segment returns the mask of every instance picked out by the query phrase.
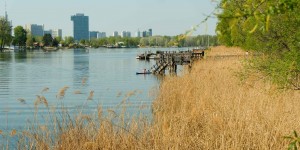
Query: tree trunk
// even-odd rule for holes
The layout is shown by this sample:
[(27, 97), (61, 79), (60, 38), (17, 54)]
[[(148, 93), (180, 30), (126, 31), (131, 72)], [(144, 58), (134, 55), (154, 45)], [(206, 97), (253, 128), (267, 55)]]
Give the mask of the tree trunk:
[(0, 52), (3, 52), (4, 44), (4, 39), (2, 39), (0, 47)]

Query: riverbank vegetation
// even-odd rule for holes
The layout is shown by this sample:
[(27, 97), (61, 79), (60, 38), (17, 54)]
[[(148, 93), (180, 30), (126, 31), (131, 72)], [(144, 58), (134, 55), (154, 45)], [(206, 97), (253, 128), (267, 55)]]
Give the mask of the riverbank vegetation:
[[(248, 55), (239, 48), (216, 47), (211, 49), (205, 59), (195, 62), (191, 69), (186, 68), (188, 72), (182, 76), (171, 76), (165, 77), (160, 87), (158, 95), (152, 106), (152, 119), (140, 114), (133, 115), (130, 119), (126, 116), (128, 101), (134, 92), (126, 94), (119, 110), (105, 109), (99, 105), (94, 114), (88, 114), (83, 111), (74, 114), (69, 112), (66, 108), (60, 106), (53, 108), (47, 103), (47, 98), (40, 95), (35, 102), (35, 115), (39, 116), (44, 111), (50, 114), (43, 117), (46, 123), (42, 124), (37, 120), (32, 122), (28, 129), (21, 131), (16, 130), (8, 131), (1, 130), (0, 136), (18, 136), (19, 140), (16, 147), (20, 149), (246, 149), (250, 148), (257, 149), (286, 149), (290, 141), (283, 137), (289, 135), (294, 130), (300, 130), (300, 121), (298, 109), (300, 105), (298, 101), (300, 93), (294, 90), (281, 90), (272, 83), (261, 80), (264, 75), (257, 72), (241, 82), (239, 73), (243, 72), (243, 61), (256, 56)], [(58, 91), (58, 96), (63, 96), (67, 91), (67, 86)], [(93, 98), (82, 103), (93, 103)], [(50, 111), (45, 111), (42, 107), (46, 107)]]
[(300, 37), (300, 25), (299, 27), (300, 19), (300, 2), (295, 0), (286, 0), (256, 1), (252, 0), (248, 1), (230, 0), (222, 0), (220, 4), (221, 13), (218, 16), (217, 32), (220, 43), (227, 46), (237, 46), (249, 51), (254, 52), (262, 56), (257, 58), (249, 63), (248, 66), (253, 69), (261, 72), (265, 74), (266, 78), (281, 86), (281, 88), (290, 88), (298, 90), (300, 89)]
[[(186, 38), (181, 38), (182, 34), (177, 36), (162, 36), (140, 37), (120, 37), (122, 36), (114, 37), (108, 37), (96, 39), (96, 38), (89, 40), (82, 40), (78, 42), (75, 41), (73, 37), (68, 36), (63, 39), (61, 38), (54, 38), (61, 46), (62, 47), (66, 47), (73, 48), (74, 45), (80, 45), (85, 47), (100, 48), (98, 47), (119, 48), (123, 47), (126, 48), (149, 47), (204, 47), (210, 45), (210, 46), (214, 46), (218, 45), (218, 41), (216, 36), (208, 35), (191, 36)], [(27, 43), (27, 46), (33, 46), (34, 42), (41, 43), (44, 41), (38, 40), (43, 38), (35, 37), (27, 37), (32, 39), (32, 43)]]

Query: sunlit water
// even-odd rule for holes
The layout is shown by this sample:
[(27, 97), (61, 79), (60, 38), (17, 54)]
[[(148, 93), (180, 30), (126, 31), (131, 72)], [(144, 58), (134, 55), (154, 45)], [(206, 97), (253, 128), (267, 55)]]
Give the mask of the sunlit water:
[[(98, 49), (91, 49), (83, 50), (81, 49), (61, 50), (54, 52), (35, 51), (25, 52), (8, 52), (0, 54), (0, 129), (5, 130), (24, 128), (27, 120), (31, 120), (34, 112), (34, 105), (37, 95), (44, 96), (47, 100), (50, 106), (58, 106), (62, 104), (71, 111), (76, 111), (84, 105), (91, 113), (96, 110), (97, 105), (102, 105), (104, 109), (115, 108), (129, 95), (126, 102), (132, 112), (141, 110), (143, 106), (150, 106), (157, 93), (159, 85), (161, 79), (154, 75), (136, 75), (136, 71), (141, 71), (145, 68), (149, 69), (155, 64), (155, 60), (146, 61), (142, 61), (135, 58), (137, 54), (150, 50), (155, 51), (155, 49), (109, 49), (102, 48)], [(65, 86), (69, 87), (62, 99), (57, 98), (58, 91)], [(91, 91), (95, 91), (92, 100), (87, 100)], [(38, 106), (42, 113), (45, 106)], [(41, 92), (46, 87), (50, 89), (46, 92)], [(83, 94), (74, 94), (74, 91), (79, 91)], [(159, 49), (162, 50), (172, 50), (170, 49)], [(25, 104), (20, 101), (25, 100)], [(150, 107), (146, 111), (150, 112)]]

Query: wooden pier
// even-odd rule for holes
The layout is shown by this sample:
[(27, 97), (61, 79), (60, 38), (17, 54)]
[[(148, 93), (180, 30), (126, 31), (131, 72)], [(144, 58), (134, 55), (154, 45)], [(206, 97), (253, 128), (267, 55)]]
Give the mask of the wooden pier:
[(168, 70), (169, 68), (169, 73), (176, 73), (177, 71), (177, 65), (191, 65), (194, 59), (200, 59), (204, 57), (204, 50), (196, 49), (193, 50), (183, 51), (178, 52), (174, 51), (157, 51), (156, 54), (158, 58), (155, 65), (152, 67), (151, 68), (151, 72), (154, 74), (163, 74), (167, 68)]

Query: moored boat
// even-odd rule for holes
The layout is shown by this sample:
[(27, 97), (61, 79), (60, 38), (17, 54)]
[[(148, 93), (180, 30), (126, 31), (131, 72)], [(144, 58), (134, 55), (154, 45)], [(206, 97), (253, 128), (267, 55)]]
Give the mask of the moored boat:
[(136, 72), (137, 76), (139, 74), (153, 74), (149, 71), (145, 72)]

